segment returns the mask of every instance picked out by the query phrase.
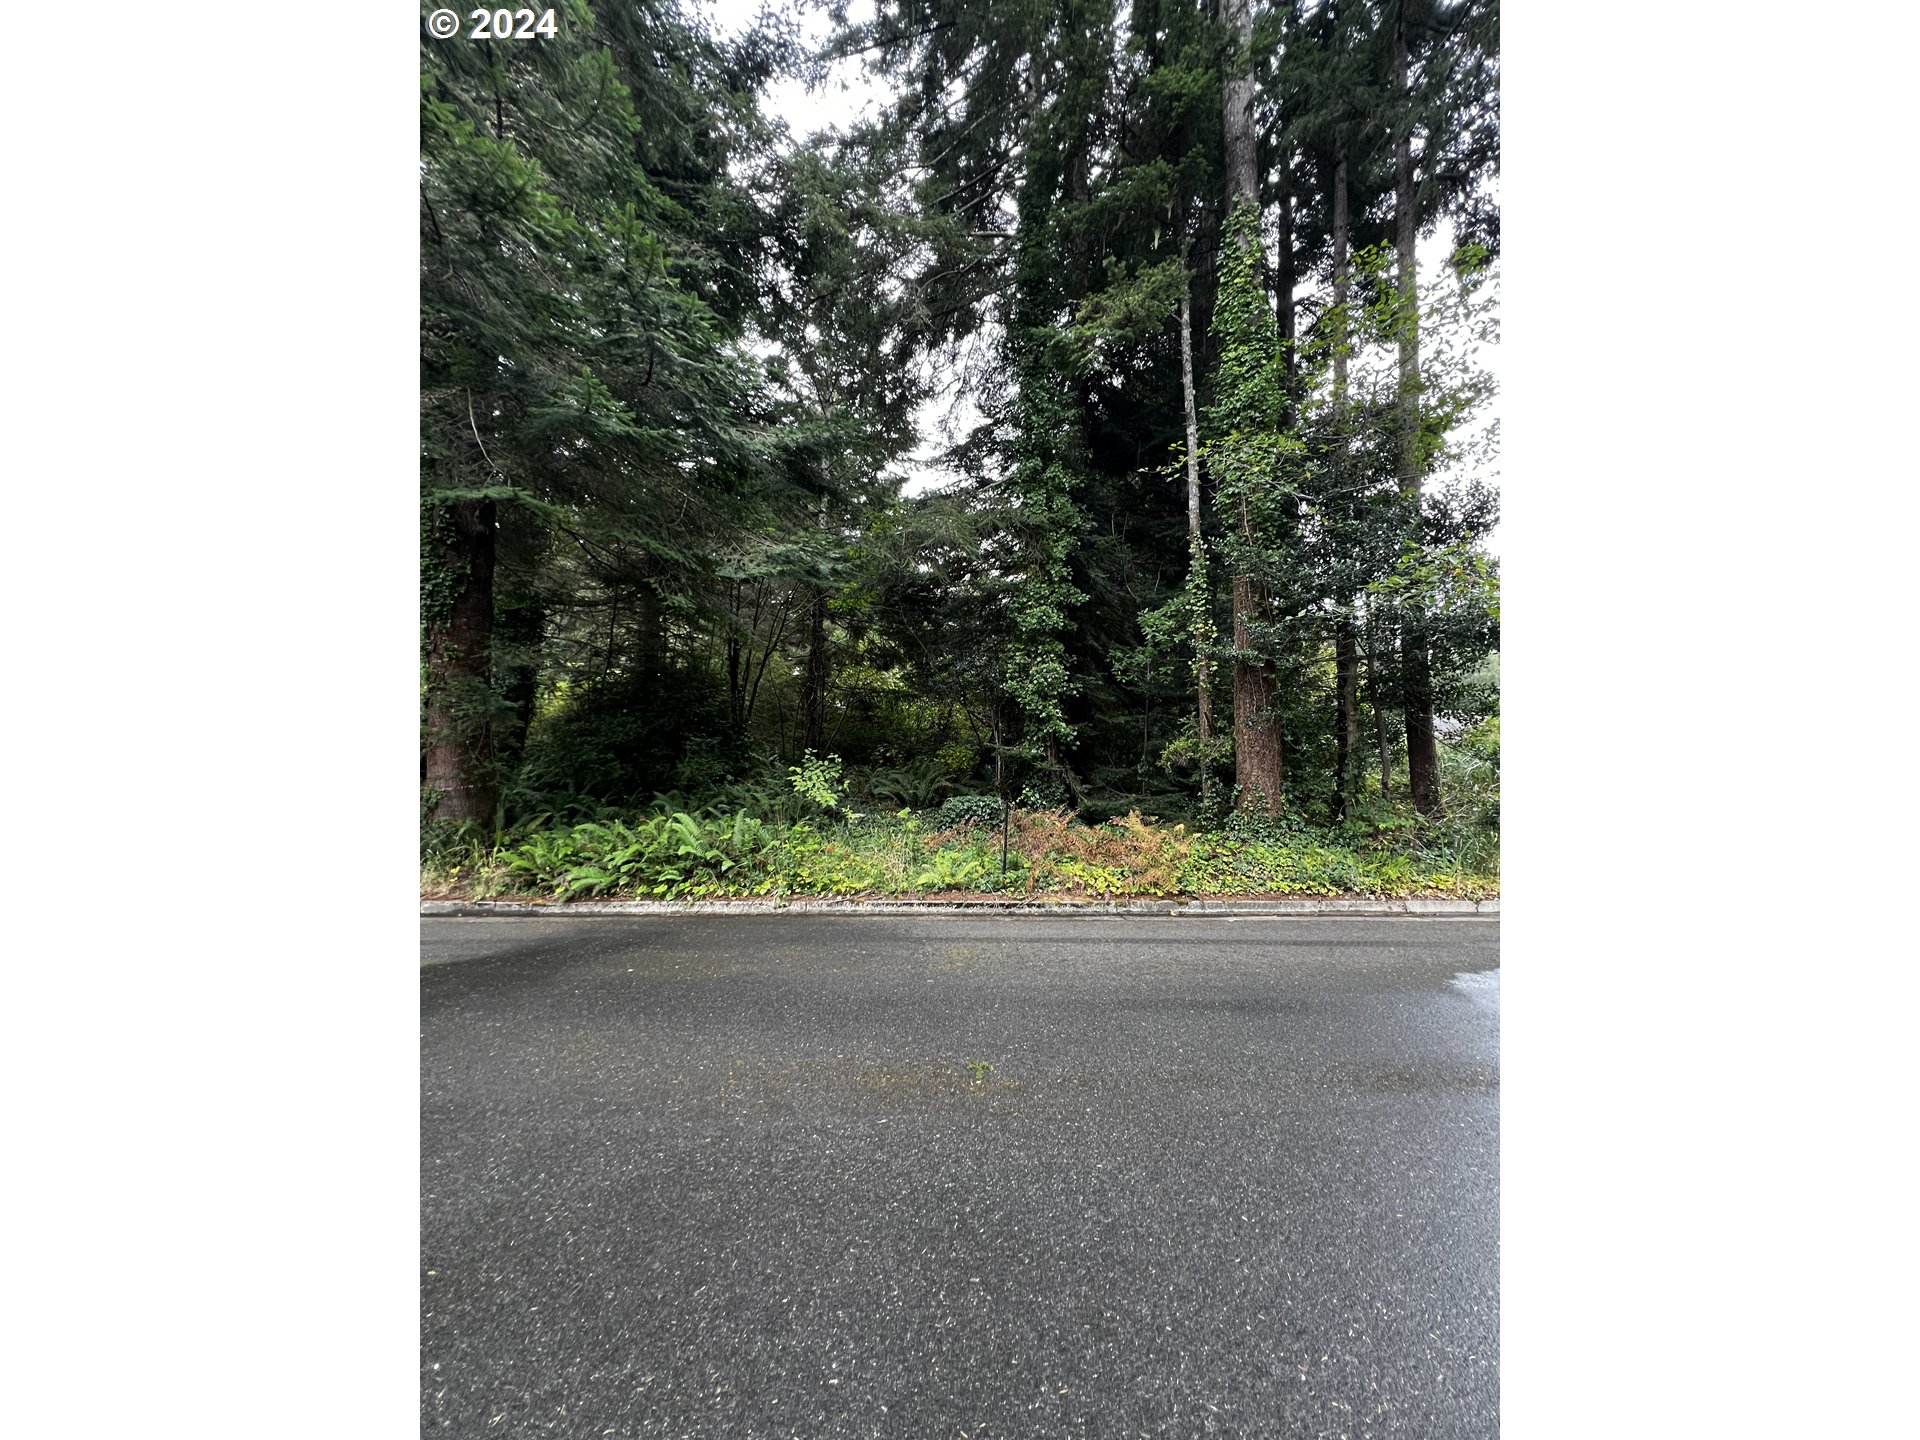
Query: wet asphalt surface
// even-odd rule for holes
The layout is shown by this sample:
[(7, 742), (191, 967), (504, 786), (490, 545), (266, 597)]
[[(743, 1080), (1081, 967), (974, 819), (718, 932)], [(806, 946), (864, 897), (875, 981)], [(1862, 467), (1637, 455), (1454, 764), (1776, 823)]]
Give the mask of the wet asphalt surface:
[(1498, 1433), (1498, 922), (1482, 919), (694, 917), (423, 920), (422, 1434), (485, 1437), (1024, 1437), (1080, 1436), (1493, 1437)]

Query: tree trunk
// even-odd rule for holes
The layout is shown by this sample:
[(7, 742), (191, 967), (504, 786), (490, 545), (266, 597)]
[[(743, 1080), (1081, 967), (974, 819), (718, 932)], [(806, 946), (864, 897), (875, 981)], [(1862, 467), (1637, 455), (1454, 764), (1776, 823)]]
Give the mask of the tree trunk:
[(1401, 107), (1394, 136), (1396, 273), (1400, 297), (1398, 336), (1399, 387), (1398, 414), (1400, 434), (1399, 477), (1402, 490), (1417, 495), (1420, 482), (1418, 458), (1418, 386), (1417, 235), (1416, 192), (1411, 133), (1413, 124), (1408, 55), (1403, 14), (1395, 29), (1393, 41), (1394, 85)]
[(436, 513), (430, 543), (451, 591), (447, 604), (425, 616), (427, 684), (423, 784), (438, 795), (428, 819), (492, 822), (499, 800), (490, 735), (491, 685), (490, 671), (495, 553), (495, 506), (491, 500), (457, 501)]
[[(503, 732), (495, 737), (494, 751), (501, 775), (513, 773), (523, 756), (537, 698), (539, 673), (538, 654), (544, 634), (546, 618), (544, 607), (537, 602), (504, 609), (495, 620), (495, 650), (507, 649), (507, 670), (502, 678), (501, 695), (507, 713)], [(495, 669), (500, 669), (498, 654)]]
[(1344, 819), (1348, 812), (1349, 798), (1356, 787), (1352, 783), (1352, 772), (1357, 762), (1359, 742), (1358, 695), (1359, 667), (1356, 629), (1350, 618), (1343, 616), (1335, 623), (1336, 719), (1336, 769), (1334, 811), (1336, 818)]
[(735, 610), (725, 640), (729, 717), (729, 738), (737, 753), (743, 753), (745, 745), (746, 677), (743, 672), (742, 646), (739, 634), (739, 616)]
[(1296, 278), (1294, 250), (1293, 199), (1291, 188), (1291, 152), (1284, 149), (1279, 159), (1278, 231), (1275, 276), (1276, 327), (1287, 375), (1291, 381), (1296, 372), (1295, 344), (1297, 327), (1295, 296)]
[(629, 603), (633, 611), (632, 636), (632, 651), (643, 673), (652, 674), (662, 668), (665, 662), (665, 646), (660, 607), (657, 594), (645, 574), (652, 568), (650, 561), (643, 566), (643, 578), (633, 585), (629, 593)]
[[(1348, 327), (1346, 309), (1350, 290), (1348, 164), (1346, 146), (1337, 147), (1332, 185), (1331, 254), (1333, 281), (1333, 395), (1336, 424), (1335, 484), (1343, 493), (1352, 482), (1348, 457)], [(1358, 791), (1352, 774), (1359, 765), (1358, 664), (1357, 636), (1353, 619), (1344, 612), (1335, 620), (1336, 696), (1336, 745), (1337, 753), (1334, 811), (1337, 818), (1346, 818), (1350, 797)], [(1336, 508), (1351, 514), (1351, 500), (1343, 494)], [(1339, 601), (1348, 606), (1350, 596)]]
[(1187, 451), (1186, 458), (1190, 578), (1195, 582), (1193, 626), (1194, 666), (1197, 700), (1197, 734), (1200, 746), (1200, 786), (1203, 799), (1210, 794), (1210, 764), (1207, 753), (1211, 737), (1211, 663), (1208, 653), (1207, 625), (1209, 604), (1203, 534), (1197, 409), (1192, 352), (1191, 308), (1188, 277), (1183, 269), (1183, 289), (1180, 307), (1180, 334)]
[(1260, 203), (1257, 152), (1253, 113), (1255, 83), (1251, 63), (1252, 14), (1250, 0), (1223, 0), (1221, 13), (1224, 24), (1233, 32), (1238, 49), (1229, 60), (1223, 88), (1223, 134), (1229, 211), (1240, 198), (1258, 207)]
[[(1282, 805), (1282, 754), (1277, 716), (1273, 712), (1274, 681), (1269, 665), (1237, 657), (1234, 666), (1235, 765), (1240, 808), (1277, 815)], [(1258, 212), (1260, 204), (1259, 172), (1253, 112), (1255, 85), (1251, 64), (1252, 18), (1250, 0), (1222, 0), (1222, 19), (1235, 37), (1237, 49), (1229, 61), (1223, 87), (1223, 133), (1227, 178), (1227, 208), (1230, 213), (1243, 201)], [(1248, 574), (1233, 575), (1234, 648), (1243, 655), (1251, 648), (1247, 618), (1265, 612), (1266, 597)], [(1255, 540), (1250, 519), (1243, 509), (1239, 519), (1249, 550)], [(1257, 234), (1245, 243), (1258, 246)]]
[(816, 589), (810, 606), (808, 651), (801, 696), (803, 749), (820, 754), (825, 752), (826, 692), (829, 675), (826, 620), (827, 598), (824, 589)]
[[(771, 660), (784, 636), (785, 627), (791, 612), (790, 601), (783, 601), (776, 614), (774, 627), (756, 668), (750, 647), (747, 652), (746, 663), (750, 681), (745, 701), (741, 731), (743, 739), (749, 731), (760, 688)], [(760, 610), (756, 606), (756, 619)]]
[[(829, 658), (827, 646), (827, 589), (823, 582), (813, 586), (809, 616), (809, 633), (807, 659), (801, 687), (802, 734), (803, 750), (825, 754), (826, 691), (829, 677)], [(827, 497), (822, 494), (818, 510), (818, 525), (823, 533), (828, 529)]]
[(1373, 714), (1381, 777), (1381, 794), (1383, 801), (1390, 800), (1391, 748), (1387, 717), (1388, 703), (1379, 674), (1376, 650), (1379, 626), (1369, 617), (1365, 633), (1365, 664), (1368, 686), (1368, 695)]
[[(1332, 365), (1334, 402), (1338, 418), (1344, 422), (1347, 409), (1349, 324), (1346, 311), (1350, 290), (1349, 257), (1350, 239), (1348, 154), (1344, 144), (1337, 149), (1333, 178), (1331, 229), (1330, 245), (1333, 280), (1332, 298), (1335, 339)], [(1344, 423), (1340, 427), (1344, 455)]]
[[(1404, 4), (1395, 27), (1392, 58), (1395, 88), (1402, 107), (1394, 142), (1397, 274), (1400, 292), (1399, 359), (1400, 487), (1409, 504), (1415, 540), (1419, 539), (1423, 458), (1419, 430), (1419, 341), (1418, 337), (1415, 180), (1412, 146), (1413, 113)], [(1409, 788), (1416, 809), (1425, 816), (1440, 811), (1437, 746), (1435, 738), (1429, 649), (1423, 617), (1417, 604), (1409, 607), (1402, 634), (1403, 705), (1409, 755)]]
[[(1235, 750), (1240, 809), (1278, 815), (1282, 807), (1283, 757), (1277, 717), (1273, 713), (1275, 687), (1269, 666), (1236, 662), (1234, 676)], [(1235, 619), (1234, 648), (1242, 652), (1252, 647), (1245, 617), (1258, 612), (1265, 599), (1247, 577), (1235, 576), (1233, 586)]]

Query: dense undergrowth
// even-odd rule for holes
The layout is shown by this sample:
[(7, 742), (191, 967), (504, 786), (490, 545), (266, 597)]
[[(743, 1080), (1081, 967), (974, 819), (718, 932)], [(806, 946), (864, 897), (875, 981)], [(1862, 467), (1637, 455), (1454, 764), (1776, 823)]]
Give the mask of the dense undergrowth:
[(1490, 897), (1498, 893), (1497, 769), (1462, 751), (1449, 767), (1450, 818), (1426, 821), (1374, 797), (1339, 824), (1315, 826), (1293, 817), (1257, 822), (1235, 815), (1216, 828), (1159, 822), (1136, 811), (1100, 823), (1086, 824), (1064, 808), (1002, 804), (991, 795), (938, 796), (936, 785), (888, 777), (860, 786), (869, 801), (904, 801), (898, 809), (861, 810), (849, 799), (836, 762), (810, 759), (779, 782), (729, 786), (696, 805), (685, 794), (660, 795), (642, 814), (608, 809), (591, 819), (540, 815), (505, 830), (430, 825), (423, 834), (422, 891), (432, 897), (549, 899), (985, 895), (1073, 898), (1306, 895)]

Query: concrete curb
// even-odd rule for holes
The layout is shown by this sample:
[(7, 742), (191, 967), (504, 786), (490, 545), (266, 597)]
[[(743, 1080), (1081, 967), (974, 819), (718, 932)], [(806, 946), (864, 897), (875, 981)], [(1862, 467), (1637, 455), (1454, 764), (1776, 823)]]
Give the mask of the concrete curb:
[(1437, 899), (1377, 900), (1360, 899), (1076, 901), (994, 900), (921, 901), (880, 899), (866, 900), (805, 898), (789, 900), (757, 899), (726, 901), (587, 901), (545, 903), (516, 901), (421, 901), (422, 917), (555, 916), (640, 916), (740, 914), (922, 915), (1171, 916), (1345, 916), (1368, 917), (1411, 916), (1451, 917), (1499, 915), (1499, 900), (1476, 901)]

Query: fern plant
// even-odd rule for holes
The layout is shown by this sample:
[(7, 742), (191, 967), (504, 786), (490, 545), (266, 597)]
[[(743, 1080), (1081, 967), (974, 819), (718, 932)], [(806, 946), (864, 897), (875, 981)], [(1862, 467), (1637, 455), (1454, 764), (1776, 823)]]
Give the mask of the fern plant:
[(939, 890), (962, 889), (978, 883), (987, 873), (987, 859), (977, 851), (959, 851), (942, 849), (929, 856), (927, 866), (913, 880), (914, 888), (922, 890)]
[(957, 788), (947, 768), (934, 757), (923, 757), (904, 766), (891, 769), (876, 769), (869, 774), (865, 788), (874, 799), (890, 806), (918, 810), (931, 809), (940, 804), (943, 796)]

